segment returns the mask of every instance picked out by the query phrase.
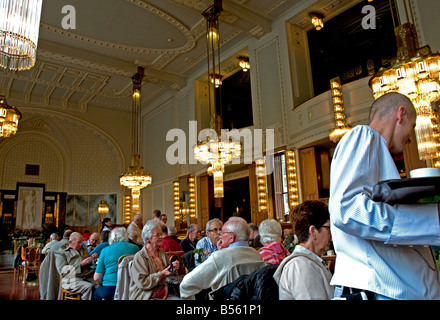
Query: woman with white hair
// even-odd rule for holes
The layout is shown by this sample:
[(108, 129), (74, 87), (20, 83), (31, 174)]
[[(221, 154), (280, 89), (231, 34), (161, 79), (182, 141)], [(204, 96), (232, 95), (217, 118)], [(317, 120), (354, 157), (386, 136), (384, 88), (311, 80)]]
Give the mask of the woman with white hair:
[(94, 300), (113, 300), (117, 282), (118, 262), (119, 258), (123, 255), (130, 254), (134, 254), (139, 251), (139, 247), (128, 242), (128, 235), (127, 230), (123, 227), (118, 227), (111, 230), (110, 232), (108, 241), (109, 245), (100, 251), (97, 267), (95, 271), (94, 278), (95, 282), (99, 285), (96, 289), (94, 295)]
[(282, 240), (282, 230), (281, 226), (279, 222), (273, 219), (267, 219), (263, 221), (259, 224), (260, 241), (264, 246), (258, 250), (262, 257), (265, 262), (272, 264), (280, 264), (283, 259), (291, 253), (287, 250), (281, 242)]
[(142, 237), (145, 244), (143, 248), (135, 255), (131, 269), (130, 292), (129, 300), (156, 300), (175, 299), (175, 297), (168, 294), (168, 287), (166, 278), (177, 273), (180, 265), (178, 260), (170, 264), (169, 258), (164, 249), (159, 248), (162, 244), (162, 232), (160, 224), (154, 220), (148, 220), (142, 230)]

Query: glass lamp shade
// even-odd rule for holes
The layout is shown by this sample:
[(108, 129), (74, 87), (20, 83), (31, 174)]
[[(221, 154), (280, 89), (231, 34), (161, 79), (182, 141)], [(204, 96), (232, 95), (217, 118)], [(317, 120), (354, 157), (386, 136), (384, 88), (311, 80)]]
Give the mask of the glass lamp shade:
[(124, 175), (120, 176), (120, 184), (130, 189), (141, 189), (146, 187), (151, 184), (152, 180), (151, 174), (147, 174), (143, 173), (143, 168), (137, 168), (130, 167), (129, 172), (128, 172)]
[(13, 70), (26, 70), (32, 68), (35, 63), (40, 23), (42, 4), (42, 0), (0, 0), (0, 66), (6, 69)]
[(102, 202), (98, 205), (98, 212), (101, 214), (107, 214), (109, 211), (109, 207), (105, 199), (104, 199), (100, 201)]

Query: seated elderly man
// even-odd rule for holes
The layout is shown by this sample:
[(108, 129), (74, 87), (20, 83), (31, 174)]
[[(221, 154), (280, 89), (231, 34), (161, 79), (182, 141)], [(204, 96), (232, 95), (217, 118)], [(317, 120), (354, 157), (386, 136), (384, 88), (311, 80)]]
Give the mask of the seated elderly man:
[(138, 214), (134, 216), (133, 220), (130, 224), (127, 229), (128, 233), (131, 237), (133, 239), (135, 238), (138, 245), (143, 246), (144, 244), (142, 238), (143, 218), (141, 214)]
[(196, 245), (196, 249), (203, 249), (203, 254), (199, 255), (199, 253), (195, 253), (194, 257), (195, 259), (195, 266), (199, 265), (207, 259), (213, 252), (217, 251), (217, 243), (220, 239), (220, 235), (222, 230), (223, 225), (222, 221), (217, 218), (208, 221), (206, 225), (206, 236), (199, 241), (198, 241)]
[(100, 237), (99, 233), (95, 232), (93, 232), (90, 236), (88, 240), (86, 241), (83, 240), (83, 244), (87, 249), (89, 253), (90, 254), (96, 247), (100, 242)]
[(41, 253), (44, 254), (46, 254), (49, 249), (58, 242), (59, 242), (58, 237), (59, 236), (55, 233), (52, 233), (49, 238), (50, 240), (44, 247)]
[(249, 233), (249, 229), (248, 225), (244, 219), (239, 217), (231, 217), (223, 226), (220, 238), (221, 248), (211, 254), (210, 258), (186, 275), (180, 285), (180, 295), (182, 299), (195, 299), (195, 295), (205, 289), (215, 290), (227, 284), (232, 282), (244, 274), (248, 274), (265, 265), (259, 252), (248, 245)]
[(69, 238), (69, 246), (61, 248), (55, 252), (56, 263), (56, 267), (61, 277), (61, 283), (62, 287), (70, 291), (80, 293), (82, 300), (91, 300), (94, 287), (94, 282), (93, 280), (94, 270), (91, 265), (94, 265), (94, 260), (99, 256), (96, 254), (90, 256), (86, 248), (82, 245), (83, 241), (82, 235), (77, 232), (73, 232)]
[(46, 251), (48, 252), (53, 251), (57, 251), (58, 249), (67, 247), (69, 242), (69, 238), (70, 236), (73, 232), (74, 231), (70, 229), (66, 229), (63, 234), (63, 235), (62, 239), (50, 247), (51, 248)]

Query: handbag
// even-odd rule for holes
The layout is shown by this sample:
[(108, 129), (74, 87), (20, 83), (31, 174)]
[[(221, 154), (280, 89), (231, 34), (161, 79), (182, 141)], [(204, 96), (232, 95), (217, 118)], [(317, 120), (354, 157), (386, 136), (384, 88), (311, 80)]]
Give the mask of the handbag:
[(374, 186), (372, 191), (365, 188), (364, 189), (368, 193), (370, 198), (374, 201), (387, 203), (392, 205), (397, 204), (435, 203), (440, 201), (440, 177), (423, 177), (421, 178), (393, 179), (382, 181), (375, 185)]

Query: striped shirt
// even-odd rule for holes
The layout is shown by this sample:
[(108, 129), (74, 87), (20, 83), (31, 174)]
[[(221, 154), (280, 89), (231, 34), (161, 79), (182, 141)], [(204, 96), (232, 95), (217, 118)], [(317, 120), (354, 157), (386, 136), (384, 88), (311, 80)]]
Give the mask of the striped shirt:
[(263, 247), (258, 250), (258, 251), (262, 257), (263, 261), (264, 261), (271, 264), (280, 264), (283, 259), (291, 253), (279, 242), (270, 242)]
[(370, 200), (368, 194), (379, 181), (401, 178), (384, 139), (374, 128), (362, 125), (354, 128), (341, 139), (335, 150), (331, 166), (329, 209), (330, 213), (332, 237), (337, 257), (334, 275), (330, 284), (368, 290), (393, 299), (440, 299), (440, 282), (438, 269), (429, 245), (440, 245), (440, 230), (437, 204), (421, 204), (391, 205)]

